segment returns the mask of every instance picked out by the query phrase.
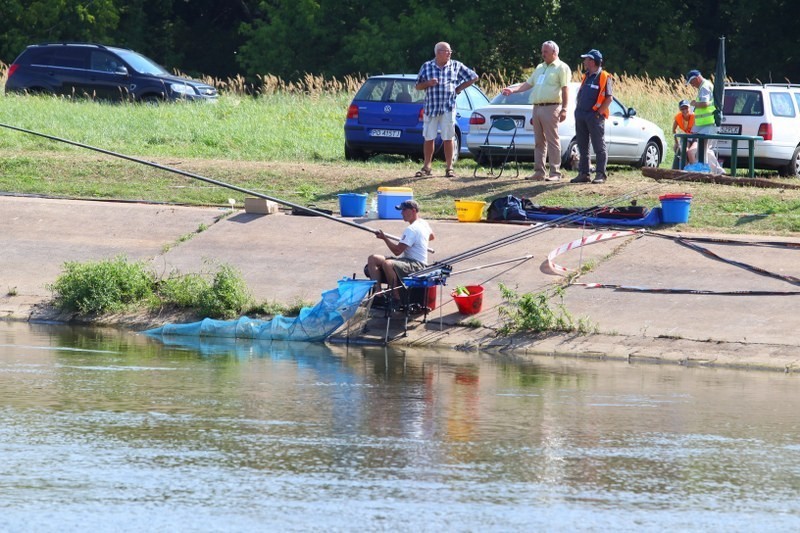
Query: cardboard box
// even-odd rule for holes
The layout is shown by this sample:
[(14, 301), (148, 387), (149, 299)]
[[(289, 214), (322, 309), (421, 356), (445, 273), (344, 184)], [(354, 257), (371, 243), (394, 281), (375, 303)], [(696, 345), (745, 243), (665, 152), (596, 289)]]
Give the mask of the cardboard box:
[(275, 202), (260, 198), (245, 198), (245, 212), (252, 214), (274, 214), (278, 212), (280, 206)]

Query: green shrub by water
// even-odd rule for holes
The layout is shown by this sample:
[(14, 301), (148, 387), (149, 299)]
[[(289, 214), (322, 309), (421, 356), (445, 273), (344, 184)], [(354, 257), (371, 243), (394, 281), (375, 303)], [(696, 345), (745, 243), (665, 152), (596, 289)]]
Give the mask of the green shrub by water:
[(122, 311), (130, 305), (139, 303), (152, 296), (154, 279), (152, 274), (144, 263), (138, 262), (130, 263), (123, 255), (113, 259), (87, 263), (67, 262), (64, 266), (64, 271), (49, 288), (55, 295), (57, 305), (62, 309), (78, 311), (83, 314), (98, 314)]
[[(574, 332), (585, 333), (591, 330), (590, 324), (584, 319), (579, 320), (577, 324), (563, 303), (564, 288), (556, 288), (553, 296), (546, 291), (520, 294), (501, 283), (500, 288), (503, 301), (499, 309), (499, 315), (504, 322), (499, 331), (500, 335), (507, 335), (519, 332), (539, 333), (546, 332)], [(553, 303), (554, 297), (558, 299), (558, 303)]]
[(202, 295), (211, 289), (209, 281), (198, 274), (189, 274), (183, 275), (173, 272), (165, 279), (160, 282), (157, 287), (157, 293), (161, 298), (164, 303), (170, 303), (183, 308), (199, 308)]
[(49, 288), (54, 294), (54, 305), (68, 311), (77, 311), (83, 315), (112, 313), (137, 308), (169, 306), (194, 310), (199, 314), (213, 318), (232, 318), (239, 315), (250, 306), (252, 301), (245, 283), (239, 272), (229, 265), (221, 265), (211, 281), (198, 274), (181, 275), (173, 272), (165, 280), (158, 280), (149, 267), (144, 262), (129, 262), (123, 255), (113, 259), (87, 262), (66, 262), (63, 272)]
[(209, 288), (199, 294), (199, 307), (201, 314), (211, 317), (232, 318), (237, 316), (251, 304), (252, 300), (246, 285), (239, 272), (229, 265), (222, 265), (216, 274)]

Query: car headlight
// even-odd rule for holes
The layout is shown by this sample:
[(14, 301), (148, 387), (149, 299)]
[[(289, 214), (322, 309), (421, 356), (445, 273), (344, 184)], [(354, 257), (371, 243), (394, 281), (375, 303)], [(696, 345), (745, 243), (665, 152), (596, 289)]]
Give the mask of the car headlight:
[(172, 83), (169, 88), (175, 93), (186, 95), (195, 95), (196, 93), (195, 89), (191, 85), (176, 83)]

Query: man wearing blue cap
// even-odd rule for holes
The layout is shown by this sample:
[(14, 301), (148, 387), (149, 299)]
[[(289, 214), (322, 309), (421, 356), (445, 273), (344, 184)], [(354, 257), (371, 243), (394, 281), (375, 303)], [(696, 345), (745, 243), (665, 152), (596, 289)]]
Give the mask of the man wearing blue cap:
[(414, 200), (406, 200), (397, 205), (396, 209), (401, 211), (403, 220), (410, 224), (403, 233), (399, 241), (395, 243), (386, 236), (382, 230), (376, 230), (376, 238), (383, 240), (395, 258), (376, 254), (369, 256), (366, 271), (367, 275), (378, 284), (384, 279), (389, 287), (394, 289), (393, 296), (395, 300), (399, 300), (399, 279), (407, 276), (427, 266), (429, 241), (436, 239), (428, 222), (419, 216), (419, 204)]
[[(689, 102), (694, 109), (695, 121), (691, 133), (706, 134), (716, 134), (717, 130), (714, 119), (715, 107), (713, 97), (714, 85), (708, 80), (703, 78), (699, 70), (690, 70), (686, 77), (687, 79), (686, 84), (698, 89), (698, 95), (696, 99)], [(706, 145), (706, 150), (705, 159), (714, 174), (720, 174), (724, 172), (720, 165), (713, 151), (716, 143), (712, 139), (708, 139)], [(691, 151), (687, 150), (687, 156), (695, 160), (694, 154), (696, 149)]]
[[(575, 115), (576, 133), (576, 139), (579, 152), (579, 163), (578, 174), (570, 183), (586, 183), (591, 182), (597, 184), (604, 183), (607, 178), (606, 170), (608, 157), (604, 136), (605, 122), (609, 115), (609, 108), (613, 100), (612, 95), (612, 77), (602, 68), (603, 56), (597, 49), (593, 49), (585, 54), (581, 55), (585, 72), (577, 96)], [(589, 146), (590, 140), (596, 156), (596, 171), (595, 178), (591, 180)]]

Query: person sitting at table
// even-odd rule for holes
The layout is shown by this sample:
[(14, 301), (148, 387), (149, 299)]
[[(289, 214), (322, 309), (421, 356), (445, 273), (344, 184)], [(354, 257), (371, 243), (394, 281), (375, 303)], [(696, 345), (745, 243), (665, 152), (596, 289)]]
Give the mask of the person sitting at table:
[[(680, 111), (675, 115), (672, 128), (674, 139), (674, 152), (676, 157), (680, 157), (680, 144), (678, 139), (675, 135), (678, 133), (691, 133), (693, 127), (695, 122), (695, 116), (690, 107), (688, 100), (681, 100), (678, 105)], [(696, 140), (689, 139), (687, 145), (687, 153), (686, 155), (687, 163), (691, 164), (696, 162)]]

